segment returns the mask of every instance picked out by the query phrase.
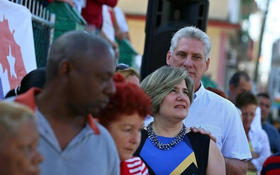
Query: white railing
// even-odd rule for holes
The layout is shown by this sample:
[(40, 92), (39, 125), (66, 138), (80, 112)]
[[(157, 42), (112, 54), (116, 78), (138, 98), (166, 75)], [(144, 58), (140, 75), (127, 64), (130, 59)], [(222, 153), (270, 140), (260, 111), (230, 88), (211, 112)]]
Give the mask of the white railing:
[(40, 4), (39, 0), (10, 0), (10, 1), (15, 3), (20, 4), (28, 8), (32, 14), (32, 20), (34, 20), (42, 23), (49, 26), (49, 27), (53, 28), (54, 26), (55, 18), (55, 14), (50, 13), (47, 9)]

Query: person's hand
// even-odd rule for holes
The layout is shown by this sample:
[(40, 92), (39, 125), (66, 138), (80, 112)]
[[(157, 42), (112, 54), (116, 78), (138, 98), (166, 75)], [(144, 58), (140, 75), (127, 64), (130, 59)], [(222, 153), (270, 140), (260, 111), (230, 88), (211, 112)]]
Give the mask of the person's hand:
[(128, 39), (129, 41), (129, 37), (128, 32), (124, 32), (118, 31), (115, 33), (115, 37), (119, 39), (120, 40)]
[(258, 156), (260, 155), (256, 153), (252, 151), (251, 150), (252, 158), (253, 159), (260, 157)]
[(124, 40), (125, 38), (125, 33), (121, 32), (122, 31), (118, 31), (115, 33), (115, 37), (119, 39), (120, 40)]
[(71, 0), (57, 0), (55, 1), (65, 2), (69, 4), (73, 7), (74, 7), (75, 3)]
[(205, 130), (202, 128), (190, 127), (190, 130), (195, 133), (200, 133), (201, 134), (208, 135), (212, 141), (214, 141), (216, 144), (216, 139), (210, 132)]

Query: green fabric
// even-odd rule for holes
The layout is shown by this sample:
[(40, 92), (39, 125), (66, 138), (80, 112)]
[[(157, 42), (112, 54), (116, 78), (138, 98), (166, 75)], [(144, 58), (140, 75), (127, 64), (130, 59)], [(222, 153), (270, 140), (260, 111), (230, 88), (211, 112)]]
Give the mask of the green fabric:
[(55, 14), (55, 23), (54, 40), (64, 33), (68, 31), (77, 30), (84, 30), (84, 25), (85, 27), (86, 22), (82, 16), (73, 8), (67, 3), (54, 1), (47, 6), (47, 9), (51, 12)]
[(214, 88), (218, 88), (218, 87), (217, 83), (212, 80), (211, 79), (211, 78), (207, 76), (203, 76), (201, 81), (202, 81), (204, 87), (206, 88), (210, 87)]
[(257, 173), (252, 171), (248, 170), (248, 175), (257, 175)]
[(125, 39), (124, 40), (120, 40), (116, 38), (116, 42), (118, 43), (119, 49), (119, 63), (124, 63), (132, 67), (136, 66), (135, 65), (135, 57), (137, 54), (137, 53), (132, 46), (129, 40)]

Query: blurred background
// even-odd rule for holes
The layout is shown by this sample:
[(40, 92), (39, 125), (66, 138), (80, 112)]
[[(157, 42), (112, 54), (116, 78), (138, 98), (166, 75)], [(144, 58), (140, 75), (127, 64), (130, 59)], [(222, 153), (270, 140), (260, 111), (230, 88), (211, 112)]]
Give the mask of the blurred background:
[[(128, 26), (129, 41), (131, 45), (132, 54), (136, 54), (134, 66), (141, 74), (142, 78), (150, 72), (161, 65), (165, 64), (165, 58), (166, 50), (169, 46), (169, 38), (179, 27), (196, 24), (209, 35), (212, 43), (210, 67), (203, 80), (209, 85), (220, 89), (227, 93), (229, 79), (236, 71), (241, 70), (248, 72), (254, 83), (254, 93), (268, 91), (272, 98), (272, 115), (275, 120), (279, 120), (280, 98), (280, 19), (277, 11), (280, 6), (280, 0), (183, 0), (118, 0), (117, 5), (123, 12)], [(70, 0), (60, 0), (66, 3), (55, 3), (59, 0), (10, 0), (12, 2), (23, 5), (29, 9), (32, 14), (32, 23), (37, 67), (42, 67), (46, 65), (47, 56), (49, 45), (59, 36), (63, 33), (70, 30), (83, 30), (87, 23), (81, 14), (81, 8), (85, 5), (83, 0), (73, 0), (77, 4), (73, 5)], [(75, 7), (80, 2), (81, 6)], [(164, 36), (163, 40), (158, 36)]]
[[(228, 82), (233, 73), (239, 70), (243, 70), (247, 72), (254, 81), (254, 92), (269, 91), (271, 96), (275, 115), (274, 118), (279, 118), (278, 114), (280, 98), (280, 20), (279, 16), (280, 0), (210, 0), (209, 5), (208, 18), (206, 31), (210, 38), (212, 43), (210, 67), (205, 76), (209, 81), (213, 81), (216, 86), (228, 93)], [(146, 14), (147, 12), (148, 0), (119, 0), (118, 5), (125, 12), (130, 31), (131, 42), (138, 52), (143, 56), (145, 41), (145, 27), (147, 18)]]

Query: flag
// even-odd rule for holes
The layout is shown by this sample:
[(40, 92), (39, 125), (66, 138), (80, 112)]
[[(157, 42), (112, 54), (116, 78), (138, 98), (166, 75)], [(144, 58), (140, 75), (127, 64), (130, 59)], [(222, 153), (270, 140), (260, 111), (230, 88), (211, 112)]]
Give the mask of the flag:
[(32, 16), (29, 10), (25, 7), (21, 5), (5, 0), (0, 0), (0, 80), (1, 78), (0, 87), (0, 98), (3, 98), (8, 91), (15, 88), (19, 85), (21, 80), (27, 73), (36, 68), (36, 59), (35, 55), (33, 35), (32, 26)]

